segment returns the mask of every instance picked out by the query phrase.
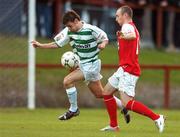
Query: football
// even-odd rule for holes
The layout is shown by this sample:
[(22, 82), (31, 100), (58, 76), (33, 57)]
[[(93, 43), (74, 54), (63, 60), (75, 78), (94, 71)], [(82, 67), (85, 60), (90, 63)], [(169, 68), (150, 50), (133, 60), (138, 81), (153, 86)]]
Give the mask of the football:
[(62, 55), (61, 60), (62, 67), (63, 65), (65, 68), (72, 69), (77, 68), (79, 64), (79, 60), (80, 60), (78, 56), (74, 53), (70, 51), (66, 52)]

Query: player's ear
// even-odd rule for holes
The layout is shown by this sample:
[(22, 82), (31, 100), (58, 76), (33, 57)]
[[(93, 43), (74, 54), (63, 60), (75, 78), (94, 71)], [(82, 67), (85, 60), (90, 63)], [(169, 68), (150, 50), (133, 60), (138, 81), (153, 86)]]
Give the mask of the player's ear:
[(124, 16), (128, 18), (130, 18), (130, 16), (126, 13), (124, 13)]
[(74, 19), (74, 23), (77, 23), (75, 24), (79, 23), (79, 20), (78, 19)]

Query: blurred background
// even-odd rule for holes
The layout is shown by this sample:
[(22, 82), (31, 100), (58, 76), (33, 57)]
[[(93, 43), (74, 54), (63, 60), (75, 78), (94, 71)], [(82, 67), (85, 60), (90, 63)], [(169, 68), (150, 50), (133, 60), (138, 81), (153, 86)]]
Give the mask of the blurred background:
[[(64, 28), (62, 21), (63, 13), (71, 9), (75, 10), (80, 15), (82, 20), (86, 22), (99, 27), (107, 33), (111, 43), (108, 46), (100, 55), (103, 64), (102, 71), (102, 75), (105, 77), (101, 80), (104, 86), (109, 78), (117, 68), (118, 58), (117, 54), (116, 31), (120, 29), (115, 20), (115, 13), (118, 8), (123, 5), (128, 5), (134, 9), (134, 17), (133, 19), (140, 32), (141, 38), (141, 52), (139, 58), (142, 70), (142, 74), (137, 85), (136, 94), (137, 92), (136, 98), (142, 101), (148, 106), (156, 108), (180, 108), (180, 102), (179, 98), (180, 94), (180, 0), (96, 0), (36, 0), (35, 5), (35, 20), (36, 39), (41, 42), (49, 42), (53, 41), (53, 37)], [(29, 28), (28, 30), (29, 15), (28, 11), (29, 5), (29, 0), (0, 0), (0, 85), (0, 107), (26, 107), (28, 98), (28, 48), (29, 44), (28, 42)], [(65, 47), (60, 49), (36, 49), (36, 68), (35, 91), (35, 103), (36, 107), (67, 107), (69, 106), (67, 97), (63, 85), (63, 79), (69, 72), (60, 66), (60, 56), (66, 51), (71, 50), (70, 46)], [(78, 102), (80, 107), (103, 107), (103, 101), (96, 99), (90, 92), (82, 81), (81, 83), (77, 83), (78, 95)]]

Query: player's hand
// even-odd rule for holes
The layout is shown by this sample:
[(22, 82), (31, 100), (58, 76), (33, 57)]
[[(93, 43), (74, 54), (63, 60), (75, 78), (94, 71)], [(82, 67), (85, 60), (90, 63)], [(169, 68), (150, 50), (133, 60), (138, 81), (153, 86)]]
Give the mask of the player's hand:
[(31, 43), (34, 48), (41, 47), (41, 43), (37, 42), (39, 41), (34, 40), (32, 41), (31, 42)]
[(117, 31), (116, 34), (117, 38), (121, 38), (125, 35), (120, 31)]
[(98, 48), (102, 50), (106, 47), (106, 44), (104, 43), (102, 43), (98, 45)]

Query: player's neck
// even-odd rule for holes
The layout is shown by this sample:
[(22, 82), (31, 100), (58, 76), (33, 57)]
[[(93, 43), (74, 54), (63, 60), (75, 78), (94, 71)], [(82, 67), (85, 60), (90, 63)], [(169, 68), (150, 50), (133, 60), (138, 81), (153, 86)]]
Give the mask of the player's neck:
[(124, 24), (126, 24), (132, 22), (132, 19), (126, 19), (124, 22)]

